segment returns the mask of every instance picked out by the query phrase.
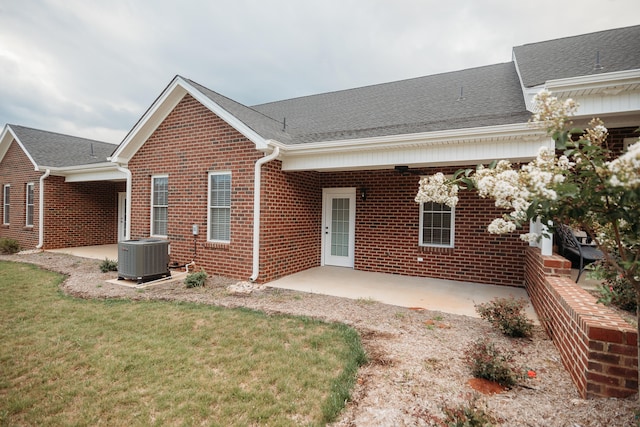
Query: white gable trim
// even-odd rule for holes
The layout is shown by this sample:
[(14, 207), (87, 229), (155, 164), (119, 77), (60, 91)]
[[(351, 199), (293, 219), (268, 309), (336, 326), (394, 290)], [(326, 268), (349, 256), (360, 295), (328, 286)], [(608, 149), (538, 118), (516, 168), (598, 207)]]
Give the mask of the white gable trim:
[(3, 130), (2, 134), (0, 136), (0, 162), (4, 158), (10, 146), (12, 141), (16, 142), (24, 153), (28, 158), (34, 167), (35, 172), (41, 170), (31, 155), (26, 149), (9, 125), (7, 124)]
[(187, 93), (195, 99), (255, 144), (257, 150), (265, 150), (268, 146), (265, 140), (249, 127), (209, 98), (180, 76), (176, 77), (151, 106), (118, 147), (109, 160), (115, 163), (126, 165), (168, 115), (178, 104)]

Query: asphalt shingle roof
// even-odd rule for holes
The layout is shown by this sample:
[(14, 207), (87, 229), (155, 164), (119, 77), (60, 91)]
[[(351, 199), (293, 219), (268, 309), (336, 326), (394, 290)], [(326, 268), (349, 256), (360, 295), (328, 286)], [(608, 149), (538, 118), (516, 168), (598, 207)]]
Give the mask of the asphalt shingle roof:
[(67, 167), (105, 162), (115, 149), (116, 145), (108, 143), (51, 132), (34, 129), (17, 125), (9, 125), (19, 140), (34, 160), (39, 166), (58, 167)]
[[(640, 69), (640, 25), (598, 32), (519, 46), (513, 48), (513, 55), (517, 64), (525, 87), (532, 87), (541, 85), (550, 80), (636, 69)], [(596, 68), (597, 56), (602, 69)]]
[(304, 97), (258, 105), (251, 108), (280, 121), (286, 118), (286, 130), (294, 144), (414, 133), (526, 122), (531, 114), (526, 109), (514, 64), (510, 62), (465, 70)]

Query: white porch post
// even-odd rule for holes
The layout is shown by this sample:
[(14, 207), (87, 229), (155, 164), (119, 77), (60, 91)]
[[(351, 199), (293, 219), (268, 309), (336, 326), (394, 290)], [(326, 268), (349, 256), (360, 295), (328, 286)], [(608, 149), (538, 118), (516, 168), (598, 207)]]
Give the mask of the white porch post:
[(536, 233), (542, 235), (540, 242), (531, 242), (529, 246), (541, 247), (541, 254), (544, 256), (551, 256), (553, 253), (553, 236), (554, 235), (550, 234), (548, 226), (544, 224), (543, 225), (538, 217), (535, 222), (532, 219), (530, 222), (530, 228), (531, 232)]

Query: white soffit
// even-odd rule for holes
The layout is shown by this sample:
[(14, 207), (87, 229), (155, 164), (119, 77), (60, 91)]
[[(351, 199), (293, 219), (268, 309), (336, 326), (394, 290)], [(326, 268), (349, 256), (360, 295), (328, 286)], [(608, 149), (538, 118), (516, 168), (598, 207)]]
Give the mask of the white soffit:
[(308, 144), (302, 144), (298, 146), (281, 146), (282, 169), (286, 171), (307, 170), (347, 170), (391, 168), (397, 165), (433, 166), (447, 164), (473, 164), (491, 161), (497, 159), (509, 159), (513, 161), (529, 160), (535, 157), (541, 146), (553, 147), (553, 142), (544, 131), (525, 123), (491, 127), (442, 131), (422, 134), (400, 135), (359, 140), (337, 141)]
[(65, 182), (79, 182), (102, 181), (122, 181), (127, 179), (126, 174), (118, 170), (118, 166), (113, 163), (105, 162), (96, 164), (76, 166), (61, 168), (57, 168), (41, 166), (42, 171), (47, 169), (51, 170), (51, 175), (65, 177)]

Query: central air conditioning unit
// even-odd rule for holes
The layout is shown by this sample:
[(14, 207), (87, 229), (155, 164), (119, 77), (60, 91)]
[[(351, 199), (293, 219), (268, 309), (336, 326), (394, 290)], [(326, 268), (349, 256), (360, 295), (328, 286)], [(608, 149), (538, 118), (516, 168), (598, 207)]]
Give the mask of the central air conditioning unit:
[(171, 275), (168, 267), (169, 263), (169, 241), (162, 239), (153, 239), (132, 240), (123, 241), (118, 243), (118, 280), (136, 280), (138, 284), (149, 281), (169, 276)]

